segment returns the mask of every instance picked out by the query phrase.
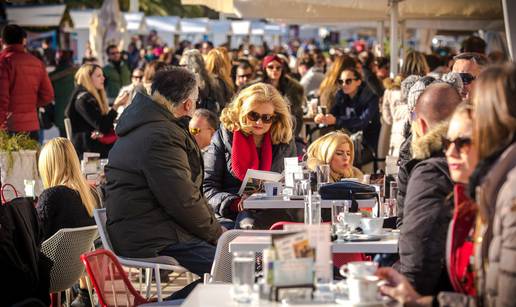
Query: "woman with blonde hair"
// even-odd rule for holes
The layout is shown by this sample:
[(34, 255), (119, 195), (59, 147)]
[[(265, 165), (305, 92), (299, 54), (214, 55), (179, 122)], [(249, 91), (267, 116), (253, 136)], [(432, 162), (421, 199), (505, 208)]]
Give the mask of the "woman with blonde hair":
[(209, 51), (205, 59), (206, 67), (207, 71), (214, 77), (215, 81), (219, 83), (220, 90), (225, 102), (224, 105), (230, 101), (235, 91), (235, 87), (232, 80), (231, 75), (231, 63), (227, 51), (223, 48), (216, 48)]
[[(39, 172), (41, 178), (45, 189), (40, 196), (36, 208), (43, 233), (43, 240), (47, 239), (63, 228), (74, 228), (95, 225), (93, 214), (94, 209), (98, 207), (98, 199), (95, 194), (94, 190), (90, 187), (80, 169), (80, 163), (76, 152), (71, 142), (67, 139), (59, 137), (51, 140), (44, 145), (39, 156), (38, 166)], [(79, 294), (71, 306), (91, 306), (85, 282), (81, 279), (80, 283)]]
[[(221, 126), (214, 136), (204, 156), (205, 176), (203, 187), (204, 192), (217, 217), (221, 223), (229, 228), (233, 228), (237, 215), (243, 211), (242, 203), (246, 196), (239, 196), (238, 191), (246, 174), (248, 169), (278, 172), (282, 172), (284, 168), (284, 157), (295, 157), (296, 153), (293, 141), (292, 128), (292, 123), (289, 109), (281, 94), (271, 85), (260, 83), (256, 83), (242, 90), (223, 111), (221, 117)], [(292, 220), (291, 216), (283, 211), (269, 210), (265, 210), (255, 213), (252, 221), (248, 220), (248, 225), (255, 228), (266, 229), (275, 222), (281, 220)]]
[(76, 88), (72, 96), (71, 101), (66, 110), (66, 116), (70, 119), (72, 127), (72, 142), (81, 160), (84, 152), (93, 152), (100, 153), (102, 158), (107, 157), (109, 151), (116, 138), (114, 131), (114, 122), (117, 116), (116, 108), (120, 107), (122, 102), (116, 102), (111, 109), (108, 104), (104, 83), (105, 78), (101, 66), (94, 64), (85, 64), (80, 67), (75, 76)]
[(336, 182), (346, 178), (357, 178), (361, 180), (364, 174), (357, 168), (353, 166), (354, 158), (354, 146), (350, 137), (345, 133), (341, 131), (333, 131), (319, 138), (308, 147), (307, 154), (307, 164), (308, 168), (314, 171), (318, 165), (327, 164), (330, 166), (331, 174), (331, 181)]

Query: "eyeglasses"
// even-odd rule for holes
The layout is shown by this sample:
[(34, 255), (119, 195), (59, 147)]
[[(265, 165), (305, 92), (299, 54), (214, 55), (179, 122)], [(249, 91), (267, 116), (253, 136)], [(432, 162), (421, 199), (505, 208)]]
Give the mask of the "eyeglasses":
[(279, 71), (282, 70), (282, 66), (268, 65), (270, 66), (265, 67), (269, 70), (275, 70)]
[(475, 77), (469, 73), (459, 73), (460, 76), (464, 85), (467, 85), (473, 82), (476, 78), (477, 77)]
[(133, 79), (137, 79), (141, 80), (143, 77), (144, 76), (140, 76), (134, 75), (132, 77)]
[(120, 51), (113, 51), (115, 52), (110, 52), (109, 55), (117, 55), (121, 53)]
[(271, 114), (260, 114), (256, 112), (252, 111), (247, 114), (247, 118), (251, 121), (253, 122), (257, 122), (261, 119), (262, 122), (266, 124), (272, 123), (275, 120), (276, 116), (277, 115)]
[(353, 81), (359, 80), (357, 79), (349, 79), (341, 80), (343, 79), (338, 79), (337, 81), (339, 85), (343, 85), (345, 83), (347, 85), (351, 85)]
[(463, 148), (468, 147), (470, 146), (472, 142), (471, 138), (465, 137), (459, 137), (453, 140), (449, 140), (449, 139), (443, 137), (442, 139), (443, 149), (444, 152), (448, 151), (449, 147), (453, 144), (454, 144), (456, 150), (460, 152)]
[(243, 74), (241, 75), (237, 75), (237, 78), (251, 78), (252, 74)]

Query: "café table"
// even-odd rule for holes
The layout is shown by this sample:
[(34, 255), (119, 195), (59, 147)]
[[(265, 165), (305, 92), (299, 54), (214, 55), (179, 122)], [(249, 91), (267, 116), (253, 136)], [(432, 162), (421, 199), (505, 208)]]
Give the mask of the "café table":
[[(399, 237), (395, 235), (386, 235), (384, 239), (377, 241), (345, 241), (339, 240), (333, 241), (331, 245), (332, 253), (398, 253), (398, 241)], [(250, 251), (259, 252), (271, 246), (271, 236), (240, 236), (229, 242), (229, 251), (232, 253), (238, 251)]]
[[(298, 197), (295, 199), (289, 199), (288, 196), (279, 196), (269, 197), (262, 193), (256, 193), (247, 198), (243, 203), (243, 208), (246, 209), (304, 209), (304, 200)], [(359, 208), (373, 208), (376, 203), (376, 199), (369, 199), (365, 200), (357, 200)], [(345, 200), (321, 200), (321, 208), (332, 208), (332, 201), (341, 202)]]

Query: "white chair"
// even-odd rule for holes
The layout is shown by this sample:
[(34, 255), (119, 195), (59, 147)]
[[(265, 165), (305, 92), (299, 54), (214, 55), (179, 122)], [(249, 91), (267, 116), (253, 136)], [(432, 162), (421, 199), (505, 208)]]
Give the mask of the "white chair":
[[(232, 261), (233, 255), (229, 251), (229, 243), (239, 236), (269, 236), (274, 233), (283, 233), (286, 231), (280, 230), (241, 230), (237, 229), (224, 232), (218, 240), (215, 257), (210, 274), (204, 274), (204, 283), (232, 283)], [(261, 258), (261, 253), (257, 253), (256, 257)]]
[(160, 270), (169, 270), (178, 273), (187, 273), (187, 277), (189, 282), (191, 281), (191, 276), (189, 271), (185, 268), (179, 265), (178, 261), (172, 257), (166, 256), (161, 256), (149, 258), (129, 258), (118, 256), (113, 249), (107, 232), (106, 225), (107, 218), (106, 213), (106, 208), (94, 210), (94, 218), (97, 225), (104, 249), (111, 251), (122, 265), (128, 267), (146, 269), (146, 296), (150, 298), (151, 280), (150, 268), (154, 271), (155, 277), (158, 301), (161, 302), (162, 300), (160, 273), (159, 275)]
[(50, 273), (50, 293), (58, 293), (57, 298), (59, 306), (61, 297), (60, 292), (66, 291), (67, 306), (70, 306), (70, 293), (69, 289), (78, 281), (84, 272), (84, 267), (81, 262), (80, 255), (91, 250), (94, 240), (98, 237), (96, 225), (77, 228), (67, 228), (61, 229), (52, 236), (43, 242), (41, 248), (42, 253), (54, 262), (53, 266)]
[(67, 138), (71, 141), (72, 139), (72, 129), (71, 120), (69, 118), (65, 118), (64, 121), (65, 130)]

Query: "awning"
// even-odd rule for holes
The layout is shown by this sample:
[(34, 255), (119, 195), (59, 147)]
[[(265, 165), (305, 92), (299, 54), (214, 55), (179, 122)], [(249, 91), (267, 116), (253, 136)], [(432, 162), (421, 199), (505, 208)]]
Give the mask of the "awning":
[(64, 4), (62, 5), (41, 5), (7, 6), (6, 9), (7, 19), (9, 23), (16, 24), (23, 27), (57, 27), (59, 26), (66, 8)]
[(186, 19), (181, 19), (179, 23), (180, 25), (180, 32), (184, 34), (207, 34), (208, 30), (208, 25), (209, 19), (207, 18), (196, 18), (188, 19), (184, 18)]
[(147, 25), (145, 22), (145, 18), (144, 13), (123, 13), (123, 15), (127, 24), (127, 30), (130, 32), (134, 33), (143, 34), (147, 33)]
[(175, 16), (149, 16), (144, 19), (146, 23), (148, 31), (153, 30), (166, 32), (177, 33), (178, 31), (178, 25), (180, 18)]
[(71, 10), (69, 11), (73, 25), (73, 29), (89, 29), (90, 24), (91, 20), (94, 10)]

